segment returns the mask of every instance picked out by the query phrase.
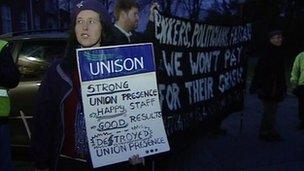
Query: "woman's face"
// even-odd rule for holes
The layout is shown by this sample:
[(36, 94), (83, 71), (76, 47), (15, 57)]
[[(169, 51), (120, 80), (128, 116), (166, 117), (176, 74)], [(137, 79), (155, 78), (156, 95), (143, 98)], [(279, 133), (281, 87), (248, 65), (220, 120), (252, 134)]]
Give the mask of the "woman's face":
[(283, 42), (283, 36), (281, 35), (275, 35), (271, 37), (270, 40), (271, 43), (276, 46), (281, 46)]
[(75, 31), (77, 40), (82, 47), (98, 47), (100, 46), (101, 38), (102, 27), (100, 22), (100, 18), (99, 14), (92, 10), (83, 10), (77, 15), (76, 20)]

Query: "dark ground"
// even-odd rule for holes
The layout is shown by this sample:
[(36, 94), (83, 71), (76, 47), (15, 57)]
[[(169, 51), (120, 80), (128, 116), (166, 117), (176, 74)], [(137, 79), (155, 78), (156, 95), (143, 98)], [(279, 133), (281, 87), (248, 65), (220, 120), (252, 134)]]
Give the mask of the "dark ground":
[[(256, 95), (247, 95), (246, 99), (246, 103), (243, 120), (243, 128), (240, 133), (240, 124), (241, 114), (237, 113), (230, 115), (223, 123), (222, 127), (228, 130), (227, 134), (216, 139), (211, 139), (204, 136), (197, 139), (190, 147), (179, 153), (174, 155), (168, 162), (169, 167), (168, 171), (240, 171), (304, 171), (304, 131), (300, 131), (296, 129), (298, 123), (297, 110), (297, 101), (295, 97), (291, 95), (287, 95), (286, 99), (279, 106), (277, 121), (277, 127), (284, 139), (282, 142), (265, 142), (258, 139), (258, 131), (261, 115), (260, 102), (256, 97)], [(30, 163), (18, 160), (13, 162), (17, 171), (25, 171), (34, 170)]]
[(296, 129), (298, 123), (297, 110), (297, 101), (295, 97), (291, 95), (287, 96), (284, 102), (280, 104), (278, 112), (277, 123), (277, 127), (284, 139), (282, 142), (265, 142), (258, 139), (258, 132), (261, 115), (260, 104), (255, 95), (247, 95), (242, 132), (240, 134), (240, 113), (233, 114), (224, 121), (223, 128), (228, 129), (228, 134), (217, 139), (211, 139), (204, 137), (201, 138), (179, 156), (175, 156), (170, 165), (170, 171), (185, 171), (189, 170), (198, 171), (202, 170), (207, 171), (236, 171), (240, 170), (245, 171), (304, 171), (304, 131), (300, 131)]

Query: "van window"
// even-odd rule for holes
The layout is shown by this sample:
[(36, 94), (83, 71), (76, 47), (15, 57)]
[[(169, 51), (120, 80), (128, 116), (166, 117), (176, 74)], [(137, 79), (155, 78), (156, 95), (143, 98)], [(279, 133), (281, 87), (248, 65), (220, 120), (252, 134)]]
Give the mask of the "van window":
[(58, 41), (43, 41), (25, 42), (24, 41), (23, 46), (18, 56), (18, 60), (17, 64), (21, 74), (21, 80), (24, 81), (28, 81), (41, 80), (45, 73), (48, 68), (55, 59), (62, 58), (64, 54), (66, 42), (57, 40)]

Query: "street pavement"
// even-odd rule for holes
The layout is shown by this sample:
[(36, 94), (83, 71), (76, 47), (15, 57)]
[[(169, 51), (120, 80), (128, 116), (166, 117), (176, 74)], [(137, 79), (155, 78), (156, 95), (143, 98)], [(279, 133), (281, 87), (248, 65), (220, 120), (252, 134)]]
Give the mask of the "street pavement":
[(257, 99), (256, 95), (247, 95), (245, 109), (243, 112), (243, 122), (241, 131), (240, 132), (241, 118), (241, 113), (235, 113), (228, 117), (223, 123), (222, 127), (228, 130), (228, 134), (217, 139), (212, 139), (205, 137), (199, 138), (193, 145), (178, 156), (176, 156), (172, 159), (168, 170), (173, 171), (258, 171), (304, 171), (304, 131), (300, 131), (296, 129), (298, 123), (297, 106), (297, 99), (291, 95), (287, 95), (286, 99), (280, 104), (277, 117), (277, 127), (284, 139), (282, 142), (265, 142), (258, 139), (258, 134), (261, 116), (262, 114), (260, 101)]
[[(298, 123), (297, 108), (297, 99), (293, 96), (289, 94), (279, 106), (277, 118), (277, 127), (284, 139), (282, 142), (265, 142), (258, 139), (258, 132), (262, 113), (260, 102), (255, 95), (246, 95), (245, 109), (243, 112), (243, 117), (241, 117), (241, 112), (232, 114), (223, 122), (222, 127), (228, 130), (227, 134), (216, 139), (212, 139), (205, 136), (200, 137), (187, 148), (171, 157), (167, 162), (168, 166), (166, 170), (171, 171), (304, 171), (304, 131), (300, 131), (296, 129)], [(34, 169), (29, 162), (21, 161), (14, 161), (16, 171), (29, 171)], [(243, 118), (242, 127), (241, 126), (241, 118)]]

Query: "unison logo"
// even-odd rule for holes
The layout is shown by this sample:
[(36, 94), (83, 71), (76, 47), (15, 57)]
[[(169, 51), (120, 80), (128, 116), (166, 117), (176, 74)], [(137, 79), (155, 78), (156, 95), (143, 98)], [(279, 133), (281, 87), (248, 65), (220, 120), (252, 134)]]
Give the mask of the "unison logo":
[[(99, 56), (99, 60), (94, 60), (91, 62), (89, 62), (89, 66), (90, 74), (94, 76), (101, 75), (106, 75), (114, 73), (126, 72), (139, 71), (143, 70), (145, 68), (144, 59), (143, 57), (124, 57), (121, 55), (117, 55), (109, 54), (107, 55)], [(97, 58), (92, 57), (95, 59)]]

